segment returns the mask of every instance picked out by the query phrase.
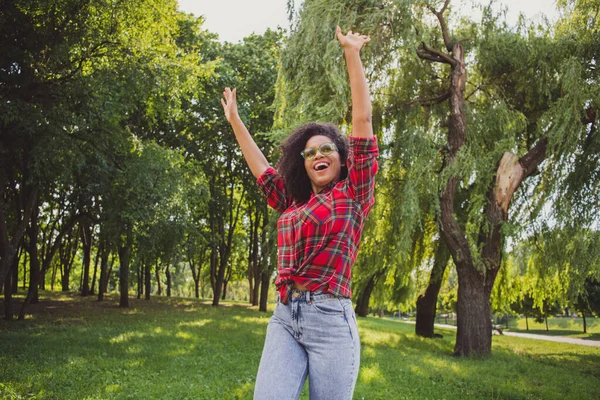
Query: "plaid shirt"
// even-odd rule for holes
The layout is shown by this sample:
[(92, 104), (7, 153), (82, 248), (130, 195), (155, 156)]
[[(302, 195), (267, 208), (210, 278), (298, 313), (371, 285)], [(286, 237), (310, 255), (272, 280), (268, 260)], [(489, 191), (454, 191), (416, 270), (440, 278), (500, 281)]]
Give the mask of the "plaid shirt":
[(286, 303), (293, 282), (306, 286), (311, 291), (321, 291), (343, 297), (351, 297), (351, 268), (355, 261), (359, 248), (364, 221), (374, 203), (374, 178), (378, 168), (377, 160), (378, 150), (376, 137), (369, 139), (350, 136), (350, 147), (347, 161), (348, 177), (317, 194), (312, 193), (310, 199), (306, 202), (297, 203), (286, 190), (283, 179), (274, 168), (268, 168), (258, 180), (258, 184), (264, 192), (271, 207), (282, 213), (278, 221), (278, 275), (275, 282), (282, 302)]

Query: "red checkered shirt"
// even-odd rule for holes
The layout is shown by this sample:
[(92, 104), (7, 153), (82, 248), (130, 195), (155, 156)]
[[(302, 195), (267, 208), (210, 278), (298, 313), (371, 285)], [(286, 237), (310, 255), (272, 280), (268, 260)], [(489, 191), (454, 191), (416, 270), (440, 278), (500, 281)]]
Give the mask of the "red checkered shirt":
[(351, 270), (358, 252), (365, 219), (374, 203), (374, 178), (378, 168), (377, 160), (378, 150), (376, 137), (369, 139), (349, 136), (350, 145), (347, 163), (348, 177), (317, 194), (312, 193), (308, 202), (296, 202), (286, 190), (283, 179), (274, 168), (268, 168), (258, 180), (258, 184), (264, 192), (271, 207), (282, 213), (278, 221), (278, 275), (275, 282), (280, 294), (281, 301), (287, 303), (288, 295), (294, 282), (306, 287), (311, 291), (321, 291), (343, 297), (351, 297)]

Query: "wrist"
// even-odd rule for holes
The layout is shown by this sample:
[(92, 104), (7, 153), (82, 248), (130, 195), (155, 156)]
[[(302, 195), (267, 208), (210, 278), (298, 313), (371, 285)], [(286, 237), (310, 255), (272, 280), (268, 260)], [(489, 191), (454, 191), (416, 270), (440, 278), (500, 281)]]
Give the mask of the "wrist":
[(228, 122), (233, 125), (234, 123), (238, 123), (241, 122), (241, 119), (238, 113), (237, 112), (231, 114), (228, 119)]
[(350, 56), (359, 56), (360, 54), (360, 49), (358, 49), (354, 47), (348, 46), (350, 47), (345, 47), (343, 48), (345, 56), (347, 57)]

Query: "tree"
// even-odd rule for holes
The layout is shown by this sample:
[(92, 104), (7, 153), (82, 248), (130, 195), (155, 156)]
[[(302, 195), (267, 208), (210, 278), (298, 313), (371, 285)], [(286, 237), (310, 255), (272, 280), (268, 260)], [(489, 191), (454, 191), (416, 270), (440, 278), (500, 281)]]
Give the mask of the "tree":
[[(489, 8), (485, 8), (482, 23), (476, 24), (464, 19), (453, 30), (448, 23), (449, 2), (416, 2), (413, 6), (394, 1), (375, 9), (367, 2), (326, 4), (317, 0), (305, 3), (283, 59), (287, 88), (294, 92), (286, 99), (282, 115), (297, 115), (309, 105), (316, 115), (331, 115), (333, 120), (344, 119), (344, 94), (333, 99), (324, 92), (344, 93), (341, 77), (329, 61), (308, 62), (309, 47), (328, 55), (334, 49), (325, 47), (332, 41), (325, 32), (335, 23), (349, 24), (355, 29), (372, 35), (373, 52), (366, 57), (368, 68), (376, 64), (387, 91), (382, 99), (383, 126), (390, 126), (391, 143), (407, 150), (390, 154), (393, 164), (397, 153), (406, 156), (398, 163), (406, 177), (435, 177), (436, 186), (424, 185), (435, 198), (402, 225), (410, 227), (401, 238), (419, 238), (428, 210), (433, 211), (442, 237), (451, 254), (458, 273), (458, 331), (455, 354), (464, 356), (489, 354), (491, 350), (490, 295), (501, 266), (506, 237), (518, 234), (518, 226), (538, 217), (546, 199), (552, 198), (557, 192), (555, 173), (569, 170), (567, 161), (585, 149), (593, 147), (596, 137), (594, 125), (597, 93), (593, 68), (590, 56), (593, 40), (585, 46), (573, 46), (573, 38), (560, 31), (554, 36), (550, 28), (525, 27), (512, 31)], [(588, 173), (579, 174), (580, 180), (595, 186), (592, 170), (597, 169), (596, 159), (584, 150)], [(403, 21), (391, 31), (389, 21), (400, 15), (405, 17)], [(419, 180), (402, 179), (395, 184), (415, 186)], [(324, 90), (312, 88), (309, 77), (323, 86)], [(511, 203), (519, 205), (512, 214), (515, 219), (509, 220)], [(388, 62), (394, 57), (402, 72)], [(437, 18), (437, 24), (431, 24), (428, 14)], [(570, 4), (582, 10), (583, 2)], [(584, 193), (571, 184), (574, 193)], [(564, 196), (573, 202), (577, 195)], [(389, 40), (378, 44), (382, 36)]]

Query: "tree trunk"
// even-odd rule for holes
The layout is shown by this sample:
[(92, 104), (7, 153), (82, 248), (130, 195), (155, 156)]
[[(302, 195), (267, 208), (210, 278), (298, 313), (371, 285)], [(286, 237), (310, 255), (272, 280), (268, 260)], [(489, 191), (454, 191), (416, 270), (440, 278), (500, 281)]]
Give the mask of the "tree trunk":
[(38, 237), (38, 224), (39, 208), (36, 202), (36, 206), (31, 215), (31, 222), (27, 229), (29, 239), (27, 249), (30, 256), (30, 281), (27, 295), (21, 307), (18, 319), (22, 321), (25, 317), (25, 310), (29, 304), (35, 304), (39, 302), (38, 293), (40, 274), (40, 265), (38, 251), (38, 245), (37, 241)]
[(100, 302), (104, 300), (104, 295), (107, 289), (108, 283), (108, 265), (110, 250), (107, 240), (103, 239), (99, 247), (102, 249), (100, 265), (100, 273), (98, 289), (98, 301)]
[(416, 318), (415, 333), (419, 336), (430, 338), (434, 338), (434, 325), (436, 313), (437, 300), (446, 268), (450, 257), (450, 252), (441, 238), (438, 241), (433, 267), (431, 272), (429, 284), (424, 294), (419, 296), (416, 303)]
[(40, 274), (39, 272), (40, 277), (39, 282), (39, 289), (42, 290), (46, 290), (45, 281), (46, 271), (44, 268), (40, 268)]
[(210, 280), (211, 288), (213, 292), (213, 295), (216, 291), (216, 282), (218, 267), (218, 251), (217, 246), (213, 243), (212, 245), (211, 243), (210, 262)]
[(225, 280), (223, 282), (223, 287), (221, 296), (221, 300), (225, 300), (226, 298), (227, 288), (228, 282), (229, 281)]
[(548, 321), (546, 316), (544, 317), (545, 321), (546, 331), (549, 331), (548, 326)]
[(171, 283), (172, 285), (171, 278), (170, 268), (169, 264), (167, 264), (165, 269), (165, 273), (167, 285), (167, 297), (171, 297)]
[(81, 235), (83, 251), (82, 279), (81, 296), (86, 296), (90, 295), (89, 280), (91, 257), (92, 243), (93, 229), (93, 225), (86, 221), (81, 223)]
[(61, 277), (61, 290), (65, 292), (69, 291), (70, 273), (72, 270), (72, 266), (77, 252), (78, 244), (78, 235), (72, 236), (74, 235), (69, 234), (66, 240), (61, 242), (59, 251), (61, 267), (62, 276)]
[(583, 333), (586, 334), (587, 334), (587, 328), (586, 317), (584, 312), (581, 312), (583, 320)]
[(137, 286), (137, 299), (141, 299), (143, 292), (144, 283), (143, 278), (143, 268), (144, 270), (143, 262), (139, 261), (136, 265)]
[(4, 286), (4, 290), (5, 320), (10, 321), (13, 319), (12, 300), (12, 296), (13, 286), (12, 281), (14, 278), (13, 272), (9, 271), (6, 275)]
[(363, 291), (359, 295), (357, 299), (356, 307), (355, 311), (358, 316), (365, 317), (368, 315), (369, 309), (369, 303), (371, 294), (375, 286), (375, 283), (378, 277), (377, 273), (370, 277)]
[(26, 288), (27, 283), (26, 280), (27, 273), (28, 257), (28, 252), (26, 251), (24, 252), (23, 271), (23, 276), (22, 289), (25, 290)]
[(119, 306), (122, 308), (129, 308), (128, 296), (129, 284), (128, 286), (129, 266), (131, 254), (133, 238), (132, 227), (127, 227), (127, 233), (126, 242), (121, 246), (119, 250), (120, 268), (119, 278), (120, 298), (120, 302)]
[(155, 266), (155, 276), (157, 284), (157, 295), (160, 296), (162, 295), (162, 287), (160, 279), (160, 270), (158, 260)]
[(144, 277), (145, 283), (145, 300), (150, 300), (151, 294), (151, 267), (150, 263), (147, 263), (145, 267)]
[(259, 311), (263, 312), (267, 312), (268, 292), (269, 290), (271, 273), (268, 271), (263, 271), (261, 274), (261, 285), (260, 294)]
[(57, 269), (57, 264), (55, 263), (53, 263), (51, 277), (51, 290), (54, 291), (55, 282), (56, 280)]
[[(5, 174), (0, 174), (0, 178), (4, 178), (0, 182), (0, 286), (4, 285), (6, 275), (9, 271), (14, 259), (17, 255), (18, 246), (22, 241), (33, 213), (38, 207), (38, 194), (39, 190), (37, 184), (28, 189), (26, 184), (21, 185), (21, 191), (23, 199), (25, 199), (25, 204), (21, 204), (24, 210), (22, 214), (14, 216), (15, 223), (13, 231), (9, 232), (6, 224), (7, 218), (6, 214), (5, 189), (9, 184)], [(28, 178), (27, 167), (23, 177), (25, 182)], [(12, 233), (12, 237), (9, 237), (9, 233)], [(18, 210), (22, 209), (18, 206)]]
[(215, 284), (213, 290), (213, 299), (212, 306), (219, 306), (219, 300), (224, 297), (225, 289), (224, 285), (225, 281), (225, 274), (229, 257), (228, 245), (224, 244), (220, 247), (219, 253), (220, 257), (217, 273), (215, 280)]
[(65, 268), (62, 275), (61, 280), (61, 289), (63, 292), (67, 292), (69, 291), (70, 273), (70, 268)]
[(254, 305), (255, 301), (255, 297), (254, 284), (255, 283), (254, 276), (254, 267), (255, 269), (253, 253), (254, 249), (254, 243), (255, 233), (254, 229), (255, 223), (254, 214), (251, 209), (248, 216), (249, 222), (249, 233), (250, 235), (248, 243), (248, 266), (247, 277), (249, 285), (249, 303)]
[(101, 251), (100, 246), (98, 246), (94, 263), (94, 270), (92, 276), (92, 281), (89, 294), (91, 295), (95, 294), (95, 290), (97, 273), (99, 260), (100, 259)]
[(525, 314), (526, 322), (526, 331), (530, 330), (529, 329), (528, 324), (528, 318), (527, 314)]
[(484, 282), (485, 282), (484, 276), (478, 271), (472, 267), (468, 269), (463, 269), (461, 274), (458, 275), (459, 282), (457, 308), (457, 333), (454, 354), (457, 356), (488, 355), (491, 351), (492, 328), (490, 300), (489, 293), (486, 293)]
[(21, 242), (21, 244), (17, 253), (17, 258), (16, 256), (12, 267), (13, 277), (11, 278), (12, 290), (12, 294), (14, 294), (18, 293), (18, 277), (20, 260), (22, 255), (24, 251), (24, 247)]

